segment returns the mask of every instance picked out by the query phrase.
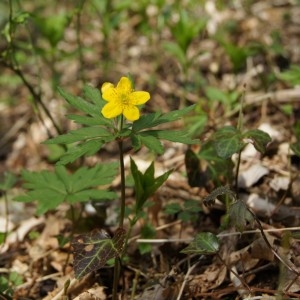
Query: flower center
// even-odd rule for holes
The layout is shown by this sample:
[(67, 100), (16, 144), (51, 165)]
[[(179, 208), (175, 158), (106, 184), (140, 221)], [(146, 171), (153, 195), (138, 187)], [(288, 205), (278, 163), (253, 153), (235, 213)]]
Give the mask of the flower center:
[(129, 105), (129, 101), (128, 96), (127, 94), (121, 94), (121, 98), (120, 96), (121, 100), (122, 103), (124, 107), (125, 106)]

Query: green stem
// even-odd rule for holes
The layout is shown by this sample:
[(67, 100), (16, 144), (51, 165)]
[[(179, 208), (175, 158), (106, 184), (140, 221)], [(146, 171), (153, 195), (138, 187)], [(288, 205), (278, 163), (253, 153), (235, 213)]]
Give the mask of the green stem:
[(119, 151), (120, 164), (121, 182), (121, 208), (119, 222), (119, 227), (122, 228), (123, 228), (124, 219), (125, 215), (125, 171), (124, 160), (123, 145), (123, 141), (121, 140), (118, 141)]
[[(118, 138), (119, 156), (120, 169), (121, 179), (121, 204), (120, 202), (121, 209), (119, 219), (119, 228), (123, 228), (124, 224), (125, 212), (125, 172), (124, 159), (123, 142), (122, 138)], [(114, 268), (113, 291), (112, 300), (117, 300), (118, 294), (117, 296), (117, 291), (120, 273), (120, 264), (118, 259), (116, 257), (115, 261)], [(123, 127), (123, 116), (122, 115), (120, 122), (119, 131), (120, 133)]]
[(237, 165), (236, 164), (235, 180), (235, 190), (237, 194), (238, 191), (238, 178), (240, 166), (241, 160), (241, 156), (242, 150), (240, 150), (238, 154)]
[[(241, 133), (243, 129), (243, 109), (245, 100), (246, 86), (244, 86), (244, 91), (242, 95), (241, 100), (239, 114), (237, 128)], [(241, 149), (238, 154), (238, 158), (236, 170), (235, 179), (235, 189), (237, 193), (238, 191), (238, 178), (240, 166), (241, 161), (241, 157), (242, 149)]]

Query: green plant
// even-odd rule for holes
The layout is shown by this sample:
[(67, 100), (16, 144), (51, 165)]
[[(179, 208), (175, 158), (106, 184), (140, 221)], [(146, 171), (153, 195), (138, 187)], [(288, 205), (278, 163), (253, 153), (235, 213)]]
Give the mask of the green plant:
[(300, 81), (300, 67), (296, 65), (292, 65), (288, 71), (282, 72), (278, 74), (277, 75), (278, 78), (288, 83), (293, 86), (299, 85)]
[(23, 283), (23, 279), (21, 275), (16, 272), (10, 272), (9, 274), (0, 276), (0, 289), (1, 295), (5, 296), (4, 300), (5, 299), (7, 299), (6, 297), (10, 297), (8, 299), (12, 299), (14, 288), (22, 284)]
[[(242, 233), (247, 224), (257, 223), (264, 238), (269, 247), (273, 250), (264, 234), (260, 223), (257, 217), (237, 195), (238, 187), (238, 178), (242, 149), (249, 143), (253, 144), (256, 150), (263, 154), (266, 150), (267, 146), (272, 138), (266, 133), (258, 129), (244, 130), (242, 125), (243, 117), (242, 109), (243, 105), (241, 105), (237, 128), (233, 126), (225, 126), (217, 130), (202, 147), (197, 155), (190, 150), (186, 153), (186, 162), (190, 184), (194, 186), (203, 186), (208, 187), (208, 181), (212, 181), (217, 187), (203, 199), (203, 203), (207, 206), (213, 205), (218, 197), (222, 196), (222, 200), (225, 201), (226, 212), (229, 223)], [(228, 269), (228, 267), (219, 254), (220, 243), (217, 236), (208, 232), (198, 233), (195, 238), (182, 252), (187, 254), (208, 255), (212, 255), (216, 254)], [(234, 178), (232, 158), (232, 154), (237, 154), (236, 169)], [(207, 170), (200, 172), (201, 168), (195, 168), (195, 165), (200, 164), (204, 159)], [(230, 269), (240, 280), (244, 286), (248, 287), (245, 281)], [(233, 185), (233, 178), (236, 192), (231, 189), (229, 185)]]
[[(204, 81), (202, 75), (199, 71), (191, 73), (192, 69), (191, 67), (194, 63), (196, 57), (201, 53), (198, 51), (192, 55), (189, 55), (188, 50), (191, 46), (193, 41), (197, 39), (206, 28), (207, 19), (205, 15), (201, 18), (195, 16), (192, 12), (177, 6), (178, 12), (178, 18), (177, 22), (169, 22), (169, 27), (173, 37), (175, 41), (167, 41), (163, 43), (163, 47), (166, 52), (170, 54), (176, 59), (179, 64), (181, 68), (182, 74), (182, 82), (184, 89), (184, 93), (193, 89), (195, 89), (195, 86), (202, 85)], [(186, 103), (186, 99), (185, 94), (180, 98), (180, 107), (184, 107)], [(190, 77), (193, 77), (193, 85), (190, 81)]]
[(202, 210), (200, 204), (199, 206), (199, 201), (198, 201), (191, 199), (190, 200), (186, 200), (183, 204), (181, 204), (177, 202), (172, 202), (165, 205), (164, 212), (169, 215), (177, 215), (178, 219), (183, 221), (184, 222), (192, 221), (192, 222), (197, 220), (198, 218), (198, 213)]
[[(119, 165), (121, 177), (121, 190), (119, 220), (119, 225), (112, 239), (104, 230), (97, 230), (75, 237), (72, 243), (74, 251), (74, 268), (76, 277), (79, 278), (92, 271), (99, 269), (111, 259), (115, 259), (113, 294), (113, 299), (117, 299), (117, 286), (120, 269), (119, 261), (123, 258), (132, 228), (143, 215), (143, 209), (149, 204), (148, 199), (164, 182), (170, 174), (171, 170), (157, 177), (154, 176), (154, 163), (150, 164), (144, 174), (139, 171), (133, 159), (131, 159), (131, 172), (134, 182), (136, 203), (129, 210), (129, 228), (125, 228), (125, 173), (123, 144), (125, 140), (131, 140), (134, 150), (138, 150), (143, 146), (160, 155), (164, 150), (161, 139), (188, 144), (198, 143), (190, 138), (188, 131), (184, 130), (168, 130), (158, 129), (157, 126), (177, 120), (193, 109), (193, 106), (163, 114), (159, 112), (141, 115), (137, 106), (143, 104), (150, 99), (149, 93), (142, 91), (134, 91), (132, 82), (126, 77), (122, 77), (116, 87), (110, 83), (104, 83), (102, 87), (102, 95), (98, 89), (88, 86), (84, 88), (84, 98), (78, 97), (59, 89), (60, 93), (68, 103), (84, 114), (76, 115), (68, 115), (67, 118), (84, 126), (46, 141), (45, 144), (54, 144), (73, 145), (67, 147), (65, 152), (58, 161), (54, 172), (48, 171), (36, 172), (22, 171), (22, 177), (25, 182), (24, 187), (28, 190), (27, 194), (17, 197), (18, 201), (38, 201), (37, 213), (44, 213), (51, 209), (55, 209), (61, 202), (66, 202), (72, 205), (76, 203), (91, 200), (108, 200), (116, 197), (112, 191), (102, 190), (95, 187), (109, 183), (116, 174), (116, 164), (99, 164), (92, 168), (80, 167), (72, 174), (63, 166), (82, 157), (96, 154), (107, 142), (117, 142), (119, 149)], [(144, 234), (149, 236), (151, 227), (144, 228)]]

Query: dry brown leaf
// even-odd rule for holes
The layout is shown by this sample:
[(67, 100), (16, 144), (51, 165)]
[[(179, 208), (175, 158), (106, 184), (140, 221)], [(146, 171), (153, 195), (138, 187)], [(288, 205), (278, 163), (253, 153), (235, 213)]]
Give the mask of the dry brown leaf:
[(96, 287), (90, 288), (90, 289), (84, 292), (75, 298), (73, 299), (76, 300), (103, 300), (107, 299), (106, 295), (104, 291), (105, 288), (102, 286), (98, 286)]
[(214, 289), (220, 286), (224, 281), (226, 277), (227, 271), (227, 269), (225, 265), (213, 264), (209, 266), (208, 267), (203, 274), (198, 275), (194, 276), (191, 276), (191, 280), (189, 284), (191, 286), (197, 286), (199, 292), (206, 292), (210, 290)]

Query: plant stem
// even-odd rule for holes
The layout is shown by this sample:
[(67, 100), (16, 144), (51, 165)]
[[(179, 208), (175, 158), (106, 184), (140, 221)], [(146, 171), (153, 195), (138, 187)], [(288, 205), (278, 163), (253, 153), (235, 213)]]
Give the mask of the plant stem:
[[(244, 91), (242, 95), (241, 100), (239, 114), (237, 128), (241, 133), (243, 129), (243, 108), (244, 106), (246, 89), (246, 85), (244, 85)], [(241, 161), (241, 157), (242, 149), (241, 149), (238, 154), (238, 159), (236, 168), (235, 181), (235, 186), (236, 194), (238, 191), (238, 178), (240, 165)]]
[[(118, 138), (119, 156), (120, 169), (121, 181), (121, 195), (120, 204), (121, 208), (119, 218), (119, 228), (123, 228), (124, 224), (125, 212), (125, 172), (124, 159), (123, 142), (122, 138)], [(117, 300), (117, 291), (119, 279), (120, 271), (120, 264), (118, 259), (116, 258), (115, 260), (114, 269), (113, 290), (112, 300)], [(119, 132), (122, 132), (121, 131), (123, 127), (123, 117), (122, 115), (120, 122)]]
[(117, 300), (118, 298), (117, 291), (119, 279), (120, 268), (119, 261), (116, 257), (115, 259), (114, 270), (113, 287), (113, 291), (112, 300)]
[(124, 159), (123, 146), (123, 142), (124, 141), (120, 140), (118, 142), (119, 149), (120, 165), (121, 184), (121, 209), (119, 219), (119, 227), (122, 228), (123, 228), (124, 219), (125, 215), (125, 172)]
[(240, 166), (241, 160), (241, 156), (242, 150), (240, 150), (238, 154), (237, 165), (236, 164), (235, 180), (235, 192), (238, 193), (238, 178)]

